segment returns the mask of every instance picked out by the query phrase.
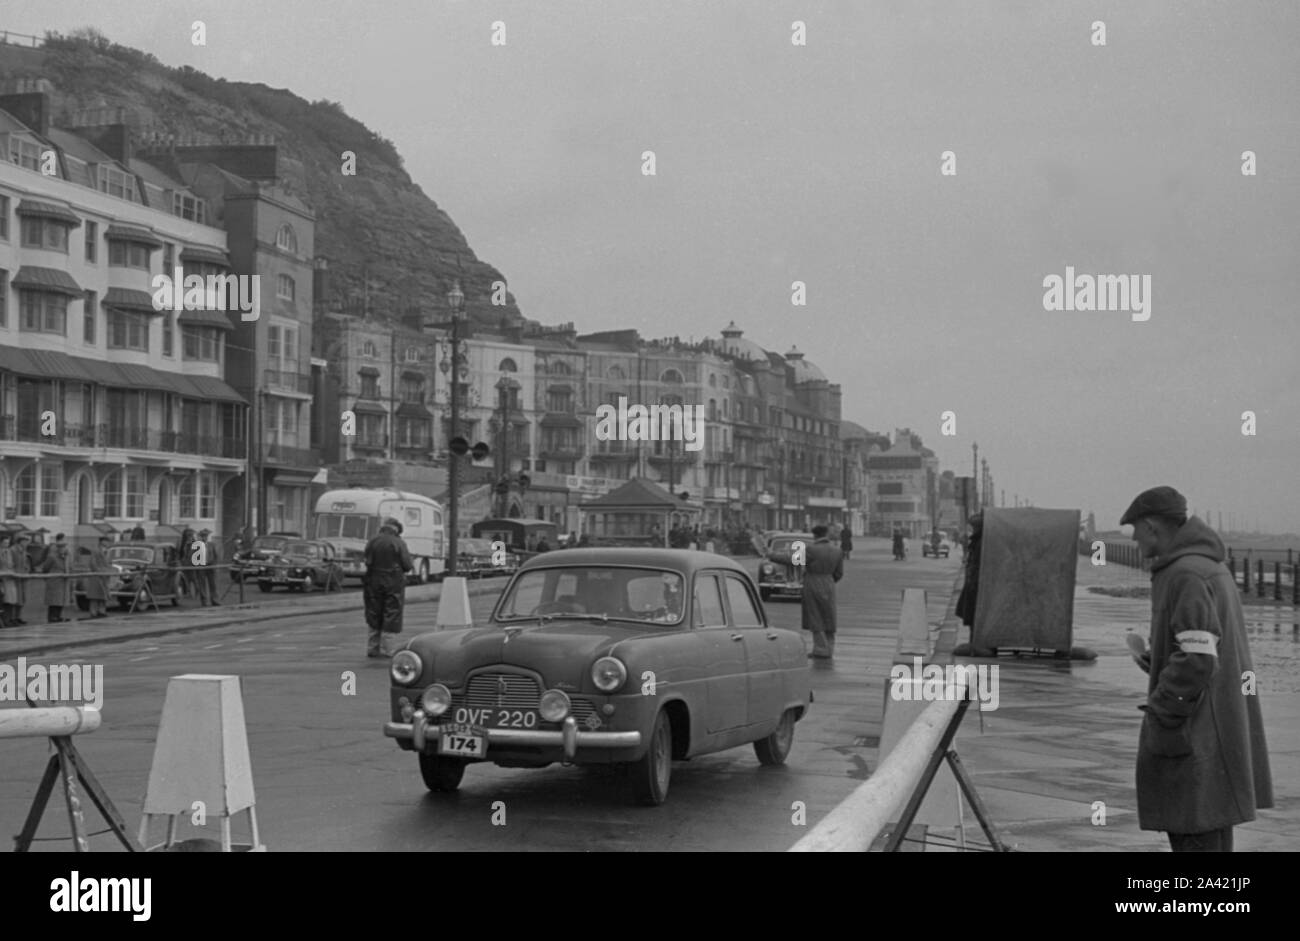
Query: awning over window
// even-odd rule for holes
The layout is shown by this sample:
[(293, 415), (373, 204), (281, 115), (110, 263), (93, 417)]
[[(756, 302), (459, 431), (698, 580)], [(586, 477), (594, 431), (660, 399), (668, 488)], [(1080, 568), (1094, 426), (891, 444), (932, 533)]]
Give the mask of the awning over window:
[(74, 227), (80, 227), (81, 219), (68, 207), (46, 202), (24, 199), (19, 204), (15, 212), (21, 216), (26, 215), (50, 218), (62, 221)]
[(178, 316), (178, 322), (183, 325), (214, 327), (230, 331), (235, 329), (226, 312), (217, 310), (198, 309), (196, 310), (185, 310)]
[(218, 378), (167, 372), (140, 365), (104, 362), (51, 351), (26, 350), (10, 346), (0, 346), (0, 370), (32, 378), (92, 383), (111, 387), (163, 391), (197, 399), (248, 404), (235, 390)]
[(214, 248), (198, 246), (185, 246), (179, 256), (182, 263), (189, 262), (222, 266), (228, 269), (232, 267), (228, 254), (224, 251)]
[(352, 406), (352, 411), (371, 414), (376, 414), (387, 415), (388, 411), (386, 407), (378, 401), (371, 399), (358, 399), (356, 403)]
[(242, 404), (247, 404), (246, 400), (234, 389), (219, 378), (199, 375), (191, 375), (185, 378), (196, 387), (200, 397), (213, 400)]
[(126, 225), (109, 225), (104, 233), (107, 241), (125, 241), (143, 245), (153, 248), (161, 248), (163, 244), (162, 240), (149, 230), (141, 227)]
[(358, 371), (359, 374), (365, 376), (374, 376), (376, 377), (380, 375), (380, 370), (376, 367), (365, 366), (367, 367), (361, 367)]
[(64, 294), (71, 297), (82, 297), (84, 292), (73, 278), (64, 270), (25, 265), (20, 267), (19, 271), (11, 280), (12, 286), (16, 288), (43, 291)]
[(131, 289), (110, 287), (107, 292), (102, 302), (105, 307), (150, 314), (164, 313), (153, 304), (153, 296), (147, 292)]

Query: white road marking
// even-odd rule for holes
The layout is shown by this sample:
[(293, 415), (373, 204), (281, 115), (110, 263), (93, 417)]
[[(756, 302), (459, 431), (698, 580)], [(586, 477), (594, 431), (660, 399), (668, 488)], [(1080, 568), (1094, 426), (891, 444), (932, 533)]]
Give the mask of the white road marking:
[(221, 643), (216, 643), (218, 644), (209, 645), (202, 648), (202, 649), (207, 650), (215, 649), (224, 645)]
[(129, 662), (137, 662), (150, 659), (151, 658), (148, 655), (129, 659)]

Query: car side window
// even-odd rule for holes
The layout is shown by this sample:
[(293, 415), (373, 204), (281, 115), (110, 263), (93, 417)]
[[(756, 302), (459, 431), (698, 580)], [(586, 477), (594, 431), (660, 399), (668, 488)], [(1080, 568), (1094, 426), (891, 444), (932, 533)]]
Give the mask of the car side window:
[(696, 575), (695, 584), (692, 623), (693, 627), (712, 627), (725, 626), (726, 620), (719, 588), (716, 577), (708, 572)]
[(741, 579), (732, 575), (728, 575), (723, 578), (725, 583), (728, 602), (730, 606), (733, 624), (737, 627), (746, 628), (760, 628), (764, 626), (761, 615), (756, 609), (753, 597), (747, 587)]

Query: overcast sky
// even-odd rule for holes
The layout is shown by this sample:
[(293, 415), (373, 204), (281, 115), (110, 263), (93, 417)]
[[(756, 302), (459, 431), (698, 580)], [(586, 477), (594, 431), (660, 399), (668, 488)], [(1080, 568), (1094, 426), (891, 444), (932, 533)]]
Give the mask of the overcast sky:
[[(232, 0), (209, 4), (111, 0), (9, 5), (0, 28), (31, 34), (90, 25), (167, 63), (332, 100), (397, 145), (413, 178), (460, 226), (478, 256), (504, 272), (525, 316), (547, 322), (574, 320), (581, 332), (632, 326), (649, 335), (713, 336), (732, 319), (763, 347), (784, 352), (794, 343), (843, 388), (843, 416), (880, 432), (910, 425), (939, 456), (944, 468), (970, 474), (973, 441), (1007, 498), (1096, 512), (1100, 528), (1112, 527), (1137, 491), (1166, 482), (1184, 491), (1193, 508), (1274, 531), (1300, 531), (1300, 365), (1300, 9), (1292, 2), (991, 2), (600, 2)], [(1127, 311), (1045, 311), (1043, 279), (1069, 266), (1078, 274), (1151, 276), (1150, 320), (1136, 323)], [(807, 283), (807, 307), (791, 307), (791, 282)], [(207, 24), (207, 48), (189, 44), (194, 19)], [(956, 436), (940, 436), (943, 411), (956, 412)], [(643, 177), (641, 153), (655, 151), (657, 176)], [(941, 154), (955, 152), (957, 176), (941, 176)], [(1244, 150), (1256, 153), (1258, 175), (1241, 175)], [(793, 21), (806, 23), (807, 46), (791, 44)], [(495, 20), (506, 23), (506, 46), (490, 44)], [(1242, 435), (1244, 411), (1255, 412), (1257, 435)], [(1095, 20), (1104, 21), (1106, 46), (1093, 45)]]

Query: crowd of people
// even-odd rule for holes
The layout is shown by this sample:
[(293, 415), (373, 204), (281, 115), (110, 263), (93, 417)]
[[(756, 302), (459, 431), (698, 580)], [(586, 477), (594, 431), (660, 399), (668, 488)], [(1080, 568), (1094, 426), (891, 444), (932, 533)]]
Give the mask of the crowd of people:
[[(69, 609), (79, 606), (79, 595), (89, 619), (106, 618), (112, 567), (107, 554), (114, 541), (105, 535), (97, 538), (93, 546), (81, 545), (74, 549), (65, 533), (55, 533), (47, 543), (45, 531), (0, 532), (0, 628), (27, 626), (24, 614), (31, 605), (44, 605), (47, 624), (75, 621)], [(218, 605), (215, 568), (220, 562), (220, 550), (209, 529), (184, 528), (177, 545), (177, 592), (198, 599), (200, 605)], [(121, 534), (121, 542), (144, 543), (148, 539), (142, 523)], [(35, 575), (53, 576), (45, 578), (31, 578)]]

